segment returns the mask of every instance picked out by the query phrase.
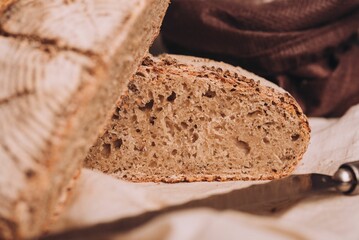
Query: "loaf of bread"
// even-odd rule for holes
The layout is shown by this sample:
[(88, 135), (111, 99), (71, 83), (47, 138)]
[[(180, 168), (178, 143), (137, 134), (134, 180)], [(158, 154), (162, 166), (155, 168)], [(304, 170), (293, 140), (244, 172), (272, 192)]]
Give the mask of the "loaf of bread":
[(1, 0), (0, 5), (0, 175), (0, 239), (12, 239), (29, 238), (39, 235), (49, 222), (62, 200), (66, 199), (66, 190), (78, 172), (89, 148), (93, 145), (98, 135), (103, 133), (102, 129), (106, 118), (121, 92), (126, 88), (128, 81), (137, 68), (159, 30), (160, 25), (169, 1), (165, 0), (95, 0), (77, 1), (55, 0)]
[(158, 58), (149, 56), (144, 60), (129, 84), (127, 93), (122, 95), (113, 114), (111, 123), (106, 127), (106, 131), (91, 149), (85, 161), (87, 167), (103, 171), (119, 178), (137, 182), (150, 181), (176, 182), (275, 179), (288, 175), (296, 166), (306, 150), (310, 136), (310, 130), (307, 119), (294, 99), (286, 92), (275, 85), (243, 69), (226, 64), (198, 58), (172, 55), (164, 55)]

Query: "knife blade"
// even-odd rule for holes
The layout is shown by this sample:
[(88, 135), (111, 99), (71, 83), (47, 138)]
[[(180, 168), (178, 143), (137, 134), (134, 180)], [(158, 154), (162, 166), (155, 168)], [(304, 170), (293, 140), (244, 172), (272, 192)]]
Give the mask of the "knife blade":
[(43, 240), (67, 239), (74, 240), (86, 238), (87, 239), (103, 239), (116, 234), (124, 233), (142, 225), (157, 217), (180, 210), (199, 208), (210, 208), (218, 210), (234, 210), (258, 214), (262, 214), (268, 212), (272, 212), (282, 206), (286, 206), (296, 202), (299, 200), (308, 196), (324, 192), (331, 192), (338, 191), (348, 195), (359, 194), (358, 182), (359, 176), (359, 161), (355, 162), (347, 163), (340, 166), (333, 177), (328, 175), (314, 173), (310, 174), (293, 175), (285, 178), (261, 184), (253, 185), (246, 188), (234, 190), (227, 193), (217, 194), (206, 198), (194, 200), (181, 204), (167, 207), (159, 210), (150, 211), (139, 215), (123, 218), (110, 222), (103, 223), (92, 226), (68, 230), (63, 232), (57, 233), (41, 238)]

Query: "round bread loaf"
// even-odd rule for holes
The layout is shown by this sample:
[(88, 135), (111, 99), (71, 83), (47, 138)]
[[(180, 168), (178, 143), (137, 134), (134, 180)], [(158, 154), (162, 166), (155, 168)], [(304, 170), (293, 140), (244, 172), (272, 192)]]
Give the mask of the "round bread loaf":
[(63, 203), (69, 185), (80, 169), (87, 152), (101, 132), (106, 118), (118, 97), (118, 93), (124, 91), (129, 80), (157, 34), (168, 3), (162, 0), (97, 0), (77, 1), (43, 0), (5, 0), (0, 2), (0, 190), (0, 239), (16, 239), (37, 237), (41, 233)]
[(139, 182), (146, 181), (162, 182), (244, 180), (273, 179), (282, 177), (291, 173), (306, 150), (309, 142), (310, 130), (307, 119), (298, 104), (287, 92), (273, 84), (243, 69), (219, 62), (199, 58), (173, 55), (163, 55), (158, 58), (149, 56), (142, 63), (128, 86), (128, 91), (122, 96), (112, 117), (111, 123), (106, 127), (106, 131), (91, 149), (85, 161), (87, 167), (97, 169), (123, 179)]

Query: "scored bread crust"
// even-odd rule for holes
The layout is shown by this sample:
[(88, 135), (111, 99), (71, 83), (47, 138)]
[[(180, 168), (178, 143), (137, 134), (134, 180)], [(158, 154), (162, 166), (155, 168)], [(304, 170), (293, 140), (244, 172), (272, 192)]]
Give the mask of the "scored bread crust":
[(131, 76), (157, 34), (169, 2), (165, 0), (136, 0), (132, 1), (118, 0), (61, 1), (53, 0), (39, 0), (25, 1), (0, 1), (0, 132), (2, 136), (0, 143), (0, 239), (13, 239), (32, 238), (40, 235), (64, 204), (67, 190), (79, 170), (88, 149), (101, 132), (106, 118), (118, 97), (118, 92), (122, 92)]
[[(297, 102), (284, 90), (272, 83), (241, 68), (231, 66), (231, 65), (206, 59), (187, 56), (169, 55), (163, 55), (158, 58), (149, 56), (144, 60), (142, 65), (138, 70), (131, 83), (137, 79), (137, 83), (141, 84), (141, 77), (144, 82), (141, 91), (146, 91), (146, 86), (152, 81), (154, 85), (160, 88), (170, 76), (175, 76), (185, 78), (190, 78), (194, 81), (200, 78), (214, 79), (224, 85), (240, 83), (244, 86), (242, 90), (250, 92), (274, 105), (279, 109), (283, 109), (291, 117), (295, 118), (298, 125), (297, 129), (300, 133), (300, 137), (301, 145), (294, 159), (282, 170), (275, 172), (259, 174), (255, 176), (248, 174), (193, 174), (189, 171), (184, 174), (175, 173), (170, 176), (161, 176), (161, 174), (145, 174), (136, 173), (134, 169), (131, 174), (124, 174), (120, 172), (130, 173), (120, 164), (131, 156), (124, 151), (121, 155), (116, 153), (116, 145), (112, 142), (114, 138), (121, 138), (121, 146), (126, 136), (121, 135), (121, 131), (130, 132), (127, 127), (121, 128), (115, 127), (120, 124), (122, 117), (126, 118), (133, 109), (131, 99), (137, 98), (137, 95), (132, 93), (134, 87), (129, 84), (129, 90), (120, 99), (117, 104), (119, 111), (128, 113), (122, 114), (114, 113), (115, 118), (106, 128), (106, 133), (98, 139), (96, 143), (91, 149), (85, 161), (85, 165), (90, 168), (98, 169), (111, 174), (116, 177), (136, 182), (149, 182), (147, 181), (172, 183), (179, 182), (208, 181), (212, 181), (274, 179), (286, 176), (292, 172), (304, 154), (308, 145), (310, 137), (310, 128), (306, 117)], [(105, 145), (109, 146), (111, 151), (104, 157), (103, 153)], [(138, 153), (137, 161), (151, 161)], [(141, 100), (132, 100), (138, 102), (139, 106), (146, 103), (145, 99)], [(142, 138), (147, 138), (147, 135), (141, 135)], [(167, 161), (164, 159), (159, 159), (159, 161)], [(158, 79), (153, 80), (157, 75)], [(146, 145), (146, 152), (149, 145)], [(156, 104), (156, 99), (152, 104)], [(128, 128), (132, 128), (131, 124)], [(118, 120), (118, 115), (121, 115)]]

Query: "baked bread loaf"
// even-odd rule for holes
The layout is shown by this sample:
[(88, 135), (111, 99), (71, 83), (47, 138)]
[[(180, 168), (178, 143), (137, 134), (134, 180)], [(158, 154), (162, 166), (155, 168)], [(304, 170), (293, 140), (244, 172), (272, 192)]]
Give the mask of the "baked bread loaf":
[(106, 131), (91, 149), (85, 161), (87, 167), (100, 170), (122, 179), (138, 182), (147, 181), (162, 182), (244, 180), (273, 179), (285, 176), (292, 172), (306, 150), (310, 136), (310, 130), (307, 119), (300, 107), (289, 94), (275, 85), (238, 67), (205, 59), (171, 55), (164, 55), (158, 58), (149, 56), (144, 60), (129, 84), (127, 93), (122, 96), (112, 117), (111, 123), (106, 127)]
[(40, 234), (53, 214), (59, 201), (64, 198), (65, 190), (80, 168), (88, 150), (94, 143), (101, 131), (106, 118), (121, 92), (126, 88), (128, 81), (135, 71), (157, 33), (168, 4), (168, 0), (96, 0), (76, 1), (54, 0), (2, 0), (0, 4), (0, 181), (0, 239), (14, 239), (35, 237)]

